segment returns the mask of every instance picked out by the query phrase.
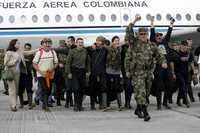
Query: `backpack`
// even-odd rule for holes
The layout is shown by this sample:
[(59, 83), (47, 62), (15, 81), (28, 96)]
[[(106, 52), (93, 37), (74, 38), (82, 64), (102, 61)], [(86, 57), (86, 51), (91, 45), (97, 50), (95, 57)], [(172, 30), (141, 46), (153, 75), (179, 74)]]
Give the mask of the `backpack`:
[[(45, 49), (41, 48), (39, 49), (40, 53), (39, 59), (37, 63), (38, 65), (43, 54), (44, 50)], [(52, 49), (50, 50), (53, 56), (53, 62), (55, 65), (55, 56), (53, 50)]]

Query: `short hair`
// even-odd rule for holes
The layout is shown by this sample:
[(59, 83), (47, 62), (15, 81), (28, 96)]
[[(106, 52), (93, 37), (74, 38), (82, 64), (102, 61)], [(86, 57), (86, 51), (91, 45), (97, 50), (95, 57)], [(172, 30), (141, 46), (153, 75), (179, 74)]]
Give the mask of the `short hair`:
[(110, 40), (106, 39), (105, 38), (104, 43), (106, 46), (110, 46)]
[(49, 38), (43, 38), (41, 42), (41, 46), (42, 44), (47, 42), (52, 43), (52, 40)]
[(186, 40), (182, 40), (184, 41), (181, 41), (181, 45), (187, 46), (188, 44)]
[(83, 40), (83, 38), (77, 38), (76, 41), (81, 40)]
[(112, 43), (113, 43), (115, 39), (121, 39), (117, 36), (115, 36), (111, 39)]
[(12, 39), (9, 43), (7, 50), (8, 51), (17, 51), (17, 47), (16, 49), (15, 45), (18, 40), (19, 39)]
[(30, 46), (28, 47), (32, 48), (32, 45), (29, 43), (25, 43), (24, 48), (27, 46)]
[(75, 42), (75, 37), (74, 36), (70, 36), (66, 39), (70, 39)]
[(99, 36), (95, 39), (102, 42), (106, 41), (105, 40), (105, 37), (101, 36)]

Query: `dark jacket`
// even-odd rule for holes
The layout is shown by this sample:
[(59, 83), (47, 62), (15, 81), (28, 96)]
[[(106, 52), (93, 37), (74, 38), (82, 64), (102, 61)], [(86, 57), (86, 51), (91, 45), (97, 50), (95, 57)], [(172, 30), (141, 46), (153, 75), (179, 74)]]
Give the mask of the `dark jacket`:
[(88, 53), (90, 57), (91, 61), (91, 73), (92, 75), (105, 74), (106, 72), (106, 65), (107, 53), (107, 49), (104, 47), (93, 49), (90, 47), (88, 49)]

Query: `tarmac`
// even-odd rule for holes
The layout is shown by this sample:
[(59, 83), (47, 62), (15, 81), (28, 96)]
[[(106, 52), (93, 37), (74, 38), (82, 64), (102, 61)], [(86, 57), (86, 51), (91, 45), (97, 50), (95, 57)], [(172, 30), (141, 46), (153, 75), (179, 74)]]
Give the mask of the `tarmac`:
[(62, 106), (59, 107), (55, 105), (51, 108), (51, 112), (45, 112), (41, 110), (41, 106), (36, 106), (33, 110), (29, 110), (26, 105), (24, 109), (20, 109), (16, 112), (11, 112), (9, 107), (8, 96), (2, 94), (3, 88), (0, 82), (0, 133), (200, 133), (200, 104), (199, 100), (197, 96), (197, 92), (200, 92), (200, 88), (195, 86), (194, 90), (195, 102), (191, 104), (191, 108), (182, 107), (178, 107), (175, 102), (176, 100), (176, 93), (173, 98), (174, 103), (170, 105), (173, 107), (170, 111), (164, 108), (160, 111), (157, 110), (155, 97), (150, 97), (150, 104), (148, 109), (152, 119), (148, 122), (144, 122), (142, 118), (141, 120), (134, 115), (135, 101), (132, 97), (132, 103), (133, 109), (129, 110), (118, 111), (117, 108), (116, 102), (111, 103), (112, 109), (103, 113), (101, 110), (91, 111), (89, 105), (89, 96), (84, 101), (84, 105), (85, 111), (79, 112), (74, 112), (72, 107), (68, 109), (64, 108), (64, 101), (62, 101)]

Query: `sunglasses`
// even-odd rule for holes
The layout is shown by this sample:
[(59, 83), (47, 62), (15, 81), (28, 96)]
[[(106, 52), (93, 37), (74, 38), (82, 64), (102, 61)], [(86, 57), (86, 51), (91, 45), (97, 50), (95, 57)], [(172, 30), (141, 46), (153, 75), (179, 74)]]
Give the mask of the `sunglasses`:
[(139, 35), (147, 35), (147, 33), (139, 33)]

